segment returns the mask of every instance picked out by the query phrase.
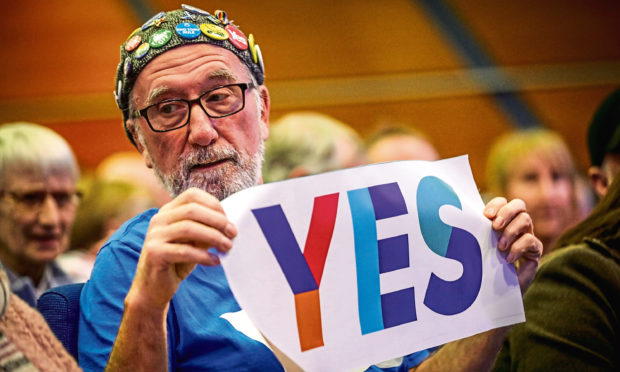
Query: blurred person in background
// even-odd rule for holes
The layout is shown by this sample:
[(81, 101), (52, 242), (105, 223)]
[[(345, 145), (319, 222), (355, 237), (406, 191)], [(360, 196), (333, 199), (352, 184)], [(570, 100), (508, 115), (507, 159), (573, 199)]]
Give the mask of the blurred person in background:
[(391, 124), (382, 126), (375, 134), (370, 137), (367, 143), (367, 149), (366, 154), (369, 163), (378, 163), (403, 160), (425, 160), (430, 161), (439, 160), (439, 154), (431, 142), (425, 134), (414, 128), (408, 126)]
[(101, 179), (94, 176), (83, 178), (80, 184), (85, 193), (76, 213), (76, 220), (71, 233), (71, 242), (69, 250), (58, 258), (58, 265), (77, 282), (84, 282), (89, 279), (96, 256), (100, 248), (116, 229), (124, 222), (135, 215), (157, 206), (154, 198), (148, 189), (134, 182)]
[(70, 234), (80, 197), (77, 187), (79, 171), (73, 152), (66, 141), (55, 132), (45, 127), (29, 123), (13, 123), (0, 126), (0, 260), (4, 266), (11, 284), (11, 290), (31, 306), (35, 306), (38, 298), (45, 290), (57, 286), (71, 283), (72, 279), (55, 263), (55, 259), (68, 247)]
[(23, 372), (52, 372), (61, 371), (66, 372), (81, 371), (77, 364), (54, 335), (40, 313), (11, 292), (8, 278), (2, 264), (0, 264), (0, 371)]
[(564, 371), (620, 371), (620, 325), (618, 321), (620, 314), (620, 249), (620, 179), (616, 179), (608, 188), (605, 196), (587, 218), (560, 237), (553, 253), (544, 257), (533, 282), (523, 298), (527, 321), (513, 326), (496, 361), (494, 371), (537, 371), (546, 369)]
[(141, 155), (136, 152), (130, 151), (123, 151), (114, 153), (106, 157), (97, 167), (95, 171), (95, 177), (102, 182), (109, 181), (118, 181), (132, 184), (139, 188), (146, 190), (150, 197), (152, 197), (157, 206), (161, 207), (172, 199), (169, 193), (152, 170), (145, 166), (144, 160)]
[(535, 235), (543, 242), (544, 254), (549, 252), (560, 235), (569, 227), (576, 223), (579, 216), (576, 187), (576, 172), (572, 158), (568, 148), (560, 136), (552, 131), (543, 129), (530, 129), (505, 134), (497, 139), (493, 145), (487, 160), (486, 173), (486, 185), (492, 196), (503, 195), (509, 199), (519, 198), (525, 202), (532, 219)]
[(620, 88), (617, 88), (603, 100), (596, 110), (589, 126), (587, 135), (588, 147), (591, 163), (588, 173), (591, 183), (598, 196), (602, 197), (605, 195), (615, 176), (620, 169)]
[(270, 130), (270, 139), (266, 142), (263, 167), (263, 178), (266, 183), (276, 181), (361, 165), (365, 163), (361, 138), (351, 127), (336, 119), (322, 113), (306, 111), (288, 113), (272, 124)]

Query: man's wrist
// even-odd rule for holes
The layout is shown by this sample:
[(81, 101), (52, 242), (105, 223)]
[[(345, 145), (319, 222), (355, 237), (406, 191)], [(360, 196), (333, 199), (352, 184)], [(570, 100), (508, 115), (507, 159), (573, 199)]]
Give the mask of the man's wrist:
[(161, 301), (155, 301), (149, 294), (137, 289), (132, 286), (124, 300), (125, 313), (132, 312), (138, 314), (143, 314), (140, 316), (151, 317), (158, 317), (163, 315), (164, 319), (169, 307), (169, 302), (161, 303)]

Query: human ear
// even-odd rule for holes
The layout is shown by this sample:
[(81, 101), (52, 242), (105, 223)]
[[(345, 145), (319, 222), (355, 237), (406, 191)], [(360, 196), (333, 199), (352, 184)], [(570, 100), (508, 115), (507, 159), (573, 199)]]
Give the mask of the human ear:
[(153, 166), (151, 158), (146, 148), (140, 139), (138, 132), (139, 129), (136, 127), (140, 124), (133, 122), (133, 119), (129, 119), (127, 123), (127, 127), (133, 139), (136, 148), (140, 153), (144, 160), (145, 164), (148, 168), (152, 168)]
[(588, 170), (588, 177), (593, 188), (599, 197), (600, 199), (606, 194), (610, 184), (609, 180), (604, 171), (601, 167), (595, 166), (591, 166)]
[(263, 85), (258, 87), (257, 91), (260, 96), (262, 103), (262, 109), (260, 113), (260, 120), (262, 124), (261, 127), (261, 136), (263, 140), (267, 139), (269, 135), (269, 126), (270, 104), (270, 96), (267, 88)]

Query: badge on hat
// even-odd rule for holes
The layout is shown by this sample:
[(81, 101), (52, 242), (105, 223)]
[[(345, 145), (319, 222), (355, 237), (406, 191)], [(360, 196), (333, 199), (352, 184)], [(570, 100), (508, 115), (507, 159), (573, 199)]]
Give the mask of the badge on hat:
[(196, 15), (191, 13), (186, 10), (185, 9), (183, 16), (179, 17), (182, 19), (185, 20), (192, 20), (192, 21), (196, 20)]
[(125, 49), (128, 53), (136, 49), (140, 44), (142, 40), (141, 36), (139, 35), (135, 35), (129, 39), (125, 45)]
[(160, 27), (161, 24), (166, 21), (166, 17), (165, 16), (154, 20), (153, 23), (156, 27)]
[(197, 38), (200, 34), (201, 32), (200, 28), (196, 25), (192, 23), (186, 23), (188, 22), (184, 23), (181, 23), (176, 26), (175, 29), (178, 35), (184, 38), (189, 39), (193, 39)]
[(167, 29), (161, 29), (152, 34), (150, 38), (149, 37), (149, 42), (150, 46), (154, 48), (158, 48), (163, 46), (167, 44), (170, 40), (172, 36), (172, 31), (171, 31)]
[(134, 56), (136, 59), (140, 59), (144, 57), (148, 52), (150, 50), (150, 46), (148, 42), (147, 44), (146, 42), (142, 44), (135, 50)]
[(190, 5), (182, 4), (182, 8), (187, 11), (193, 13), (204, 16), (206, 16), (210, 15), (209, 13), (203, 10), (196, 7)]
[(220, 20), (212, 15), (208, 14), (210, 15), (206, 16), (208, 20), (212, 22), (214, 24), (219, 25), (221, 24)]
[[(143, 31), (147, 29), (152, 26), (156, 22), (154, 21), (159, 20), (163, 17), (165, 21), (165, 12), (163, 11), (161, 11), (143, 24), (142, 29)], [(159, 21), (160, 23), (162, 22), (160, 21)]]
[(249, 48), (251, 52), (252, 58), (255, 64), (256, 63), (258, 62), (257, 57), (257, 55), (255, 47), (256, 46), (255, 43), (253, 34), (250, 34), (248, 37)]
[(132, 62), (130, 57), (126, 57), (124, 62), (123, 71), (125, 77), (127, 77), (131, 72), (132, 66)]
[(265, 72), (264, 65), (262, 54), (260, 48), (258, 44), (256, 44), (254, 48), (257, 56), (258, 63), (264, 75)]
[(223, 24), (226, 25), (230, 23), (228, 19), (227, 14), (225, 11), (221, 10), (216, 10), (214, 13), (216, 18)]
[(126, 41), (127, 41), (132, 37), (138, 32), (141, 31), (141, 27), (137, 27), (127, 38)]
[(225, 40), (229, 38), (229, 35), (227, 31), (223, 28), (213, 24), (204, 23), (200, 25), (200, 30), (207, 36), (213, 39), (218, 40)]
[(120, 109), (122, 109), (121, 105), (121, 101), (122, 87), (123, 85), (121, 80), (119, 80), (117, 85), (117, 89), (114, 93), (117, 104)]
[(230, 24), (225, 27), (225, 29), (229, 35), (230, 42), (239, 50), (246, 50), (248, 47), (248, 42), (244, 34), (237, 28), (234, 25)]

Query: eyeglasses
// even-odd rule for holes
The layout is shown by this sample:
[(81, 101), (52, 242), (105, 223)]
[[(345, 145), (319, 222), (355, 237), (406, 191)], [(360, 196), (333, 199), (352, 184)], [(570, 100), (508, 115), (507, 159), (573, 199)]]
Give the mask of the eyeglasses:
[(206, 92), (197, 98), (192, 100), (178, 99), (167, 99), (151, 105), (136, 112), (135, 117), (141, 116), (145, 118), (150, 128), (155, 132), (166, 132), (178, 129), (187, 125), (190, 121), (191, 107), (194, 103), (198, 103), (205, 113), (211, 118), (221, 118), (235, 114), (243, 110), (245, 105), (245, 94), (246, 90), (256, 87), (253, 83), (237, 83), (217, 87)]
[(24, 210), (31, 211), (40, 210), (47, 199), (48, 195), (51, 195), (57, 206), (60, 210), (67, 210), (74, 209), (78, 204), (82, 197), (82, 193), (80, 191), (64, 192), (66, 191), (49, 192), (41, 190), (23, 192), (2, 190), (0, 193), (3, 195), (8, 195), (13, 199), (17, 206)]

